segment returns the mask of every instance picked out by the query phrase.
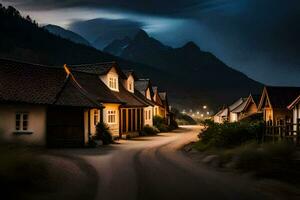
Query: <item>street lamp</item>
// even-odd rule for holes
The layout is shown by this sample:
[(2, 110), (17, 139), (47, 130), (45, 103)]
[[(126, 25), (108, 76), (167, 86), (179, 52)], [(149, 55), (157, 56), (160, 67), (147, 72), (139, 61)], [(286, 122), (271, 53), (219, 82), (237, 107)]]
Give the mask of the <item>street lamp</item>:
[(207, 109), (207, 106), (205, 105), (204, 104), (203, 109)]

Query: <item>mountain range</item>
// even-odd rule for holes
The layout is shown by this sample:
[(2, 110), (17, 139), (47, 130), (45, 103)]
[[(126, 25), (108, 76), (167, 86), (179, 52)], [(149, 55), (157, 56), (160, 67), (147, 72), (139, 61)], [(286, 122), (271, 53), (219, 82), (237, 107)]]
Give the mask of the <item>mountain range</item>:
[(189, 42), (179, 48), (173, 48), (165, 45), (156, 39), (151, 37), (145, 32), (145, 31), (141, 30), (133, 39), (126, 37), (121, 40), (115, 40), (104, 49), (105, 52), (118, 56), (122, 58), (136, 62), (145, 64), (168, 73), (170, 77), (165, 77), (166, 81), (170, 83), (169, 88), (171, 95), (175, 95), (178, 91), (192, 102), (196, 104), (201, 101), (213, 102), (215, 98), (220, 102), (224, 102), (228, 103), (234, 97), (244, 96), (250, 93), (259, 93), (262, 86), (261, 84), (249, 78), (240, 72), (231, 68), (221, 61), (211, 53), (203, 51), (193, 42)]
[(43, 27), (51, 33), (56, 35), (74, 42), (79, 44), (83, 44), (87, 46), (91, 46), (91, 44), (84, 38), (80, 35), (76, 33), (65, 29), (61, 27), (56, 25), (49, 24)]
[(100, 51), (92, 47), (76, 43), (67, 37), (62, 35), (65, 31), (60, 31), (60, 36), (51, 33), (43, 27), (39, 27), (36, 23), (29, 18), (23, 18), (17, 10), (10, 6), (9, 8), (0, 10), (0, 25), (1, 29), (0, 36), (1, 40), (0, 47), (0, 57), (50, 65), (77, 64), (113, 61), (117, 61), (122, 69), (132, 69), (136, 71), (138, 77), (143, 78), (150, 78), (154, 85), (158, 85), (161, 90), (167, 90), (171, 104), (181, 109), (188, 108), (195, 109), (204, 104), (214, 108), (219, 105), (229, 103), (242, 96), (246, 96), (251, 92), (256, 93), (262, 88), (261, 84), (249, 78), (243, 74), (229, 67), (222, 62), (210, 53), (202, 51), (197, 45), (191, 42), (179, 48), (172, 48), (165, 45), (153, 38), (143, 31), (139, 31), (133, 39), (127, 37), (121, 40), (114, 41), (105, 48), (105, 52)]

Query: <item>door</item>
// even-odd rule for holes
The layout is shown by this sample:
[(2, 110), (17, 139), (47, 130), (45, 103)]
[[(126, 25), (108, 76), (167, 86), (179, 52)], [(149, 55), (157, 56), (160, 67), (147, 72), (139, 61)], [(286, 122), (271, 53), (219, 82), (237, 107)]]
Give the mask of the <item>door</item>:
[(51, 147), (80, 147), (84, 145), (84, 110), (81, 108), (76, 108), (54, 107), (49, 107), (47, 113), (47, 145)]

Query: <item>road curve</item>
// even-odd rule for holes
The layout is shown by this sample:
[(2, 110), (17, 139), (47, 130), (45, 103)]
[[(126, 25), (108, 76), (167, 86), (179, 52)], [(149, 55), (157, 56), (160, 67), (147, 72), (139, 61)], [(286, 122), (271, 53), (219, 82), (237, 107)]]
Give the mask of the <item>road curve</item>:
[(73, 150), (68, 150), (67, 153), (78, 156), (84, 159), (95, 168), (98, 174), (98, 193), (95, 199), (108, 200), (136, 200), (153, 200), (200, 199), (266, 199), (266, 197), (255, 189), (254, 184), (249, 180), (245, 178), (211, 170), (194, 162), (184, 155), (179, 149), (185, 144), (197, 139), (197, 135), (200, 130), (199, 126), (182, 127), (173, 133), (166, 133), (153, 137), (143, 137), (132, 140), (122, 141), (118, 144), (97, 149)]

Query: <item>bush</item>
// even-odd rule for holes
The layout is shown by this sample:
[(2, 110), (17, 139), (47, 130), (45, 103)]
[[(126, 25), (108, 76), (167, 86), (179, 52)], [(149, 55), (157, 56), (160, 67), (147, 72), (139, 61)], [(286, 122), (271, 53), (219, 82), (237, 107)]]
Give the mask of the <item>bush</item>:
[(159, 116), (154, 116), (153, 119), (153, 125), (161, 132), (167, 132), (171, 130), (172, 129), (168, 126), (163, 118)]
[(104, 145), (107, 145), (113, 143), (112, 135), (110, 131), (109, 132), (109, 128), (105, 123), (101, 123), (101, 122), (97, 124), (96, 129), (96, 133), (95, 140), (102, 140)]
[(283, 180), (290, 182), (300, 182), (299, 164), (295, 164), (294, 159), (296, 152), (296, 148), (294, 145), (283, 142), (273, 144), (263, 144), (257, 147), (247, 146), (237, 151), (235, 157), (237, 157), (235, 167), (243, 171), (251, 171), (255, 172), (255, 175), (263, 177), (272, 178)]
[(176, 120), (171, 119), (169, 127), (169, 130), (174, 130), (178, 128), (178, 124), (177, 124)]
[(155, 135), (158, 133), (159, 133), (159, 131), (156, 127), (152, 127), (148, 125), (147, 125), (145, 126), (144, 126), (142, 131), (140, 132), (140, 136), (144, 136)]
[(261, 141), (262, 136), (264, 128), (263, 123), (259, 122), (240, 122), (230, 123), (218, 124), (208, 120), (201, 123), (204, 125), (204, 129), (198, 136), (202, 142), (210, 147), (221, 148), (230, 148), (235, 147), (253, 140), (258, 142)]

